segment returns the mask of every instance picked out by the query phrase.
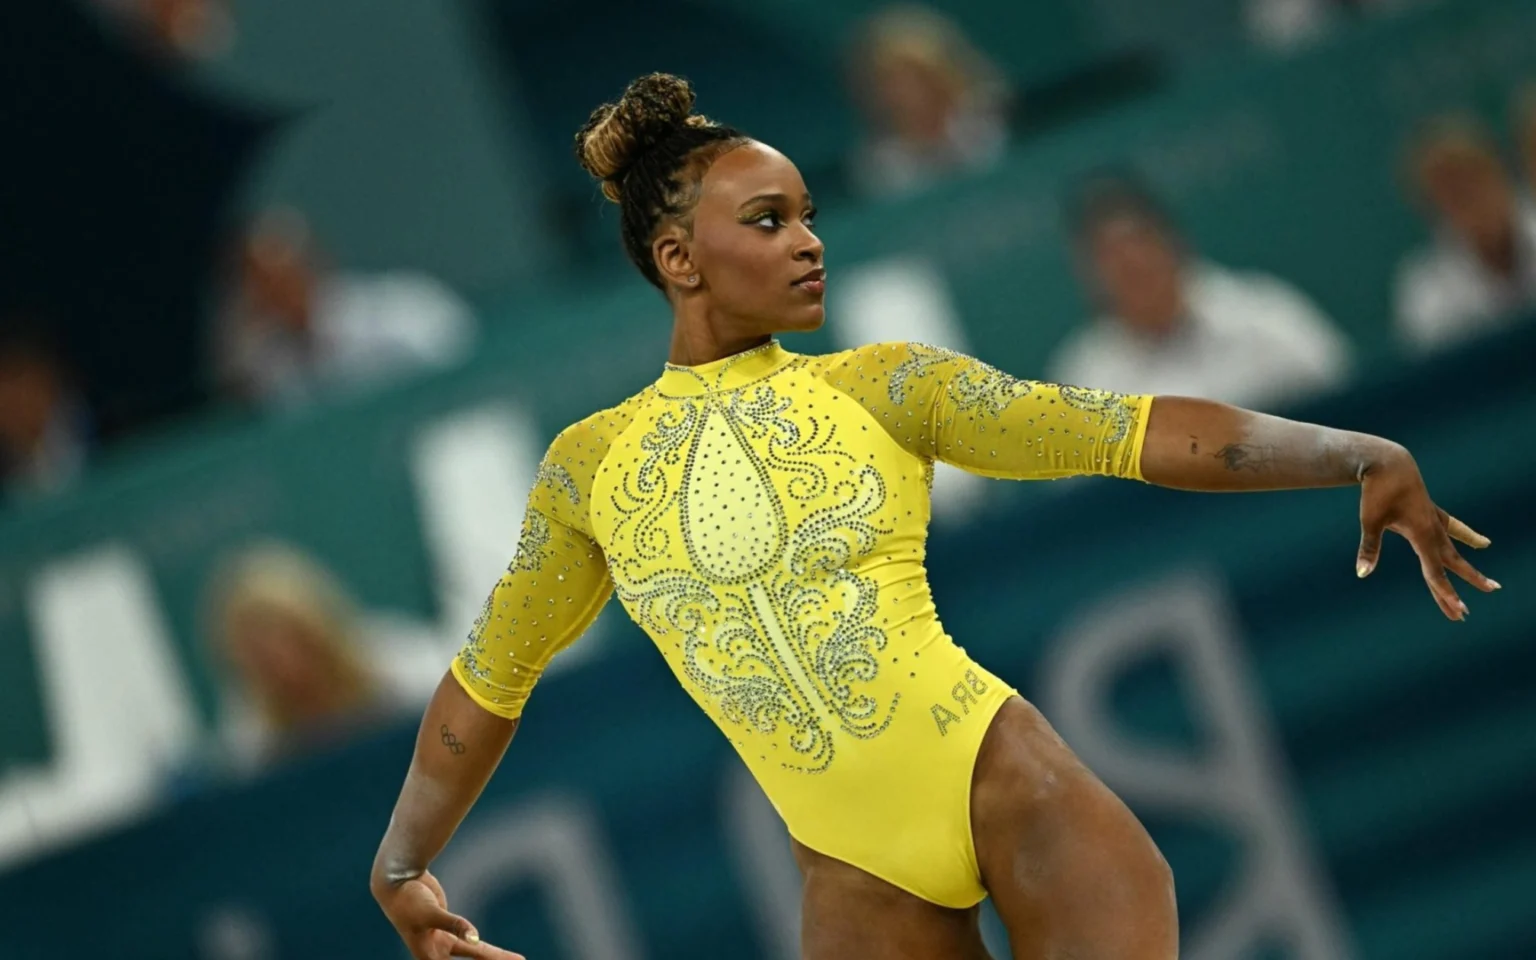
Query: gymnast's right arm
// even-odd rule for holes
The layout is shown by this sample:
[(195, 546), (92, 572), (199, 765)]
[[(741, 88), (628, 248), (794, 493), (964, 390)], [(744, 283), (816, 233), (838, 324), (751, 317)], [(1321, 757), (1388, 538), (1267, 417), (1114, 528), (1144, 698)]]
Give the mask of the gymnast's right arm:
[(521, 960), (520, 956), (481, 942), (471, 922), (448, 911), (444, 891), (428, 869), (464, 818), (498, 765), (518, 725), (526, 699), (549, 660), (586, 630), (613, 590), (600, 549), (584, 534), (541, 511), (538, 485), (530, 502), (516, 557), (491, 594), (465, 644), (435, 692), (419, 729), (413, 760), (371, 872), (369, 888), (417, 960), (469, 957), (484, 960)]

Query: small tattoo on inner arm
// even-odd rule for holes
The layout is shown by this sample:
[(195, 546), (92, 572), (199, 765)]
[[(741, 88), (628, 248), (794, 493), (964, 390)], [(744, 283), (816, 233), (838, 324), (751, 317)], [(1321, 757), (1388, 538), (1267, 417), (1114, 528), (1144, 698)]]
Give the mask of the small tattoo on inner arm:
[(440, 729), (441, 741), (448, 750), (455, 755), (462, 755), (467, 749), (466, 744), (459, 740), (445, 723)]
[(1195, 456), (1198, 452), (1198, 441), (1197, 437), (1191, 436), (1190, 438), (1190, 454)]
[(1273, 445), (1227, 444), (1212, 456), (1224, 461), (1229, 471), (1248, 470), (1255, 472), (1267, 472), (1274, 468), (1276, 449)]

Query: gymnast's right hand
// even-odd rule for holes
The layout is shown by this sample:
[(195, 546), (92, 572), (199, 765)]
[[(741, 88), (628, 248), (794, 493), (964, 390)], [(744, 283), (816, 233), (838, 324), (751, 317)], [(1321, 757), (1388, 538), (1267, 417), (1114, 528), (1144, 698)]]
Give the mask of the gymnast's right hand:
[(524, 956), (498, 948), (480, 940), (477, 932), (469, 921), (448, 911), (444, 889), (430, 873), (423, 873), (420, 877), (377, 891), (375, 896), (384, 912), (404, 941), (415, 960), (448, 960), (452, 958), (474, 958), (478, 960), (525, 960)]

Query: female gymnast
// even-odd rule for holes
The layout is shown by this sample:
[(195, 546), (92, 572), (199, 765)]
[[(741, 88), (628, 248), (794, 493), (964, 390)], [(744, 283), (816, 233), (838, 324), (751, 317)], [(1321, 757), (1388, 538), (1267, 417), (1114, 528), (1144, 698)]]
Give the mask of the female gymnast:
[(1009, 933), (1015, 959), (1173, 960), (1178, 954), (1174, 887), (1168, 866), (1137, 819), (1066, 747), (1038, 711), (956, 645), (936, 616), (923, 565), (935, 460), (989, 476), (1029, 480), (1092, 473), (1205, 492), (1360, 485), (1358, 575), (1371, 573), (1386, 529), (1411, 542), (1434, 600), (1452, 621), (1467, 615), (1446, 570), (1486, 592), (1499, 588), (1458, 554), (1452, 539), (1480, 548), (1488, 541), (1435, 506), (1408, 450), (1382, 438), (1289, 421), (1198, 399), (1136, 396), (1018, 379), (963, 355), (914, 343), (885, 343), (816, 357), (788, 352), (773, 335), (820, 327), (827, 278), (810, 195), (794, 163), (769, 146), (693, 112), (694, 94), (685, 80), (659, 73), (633, 81), (617, 104), (600, 105), (576, 137), (577, 156), (621, 210), (625, 251), (673, 308), (669, 361), (655, 384), (559, 433), (539, 468), (516, 553), (427, 709), (407, 778), (373, 866), (372, 892), (416, 958), (516, 958), (481, 940), (428, 871), (502, 758), (540, 671), (590, 624), (612, 592), (652, 639), (686, 690), (728, 738), (785, 821), (804, 877), (803, 954), (808, 960), (984, 959), (977, 904), (990, 895)]

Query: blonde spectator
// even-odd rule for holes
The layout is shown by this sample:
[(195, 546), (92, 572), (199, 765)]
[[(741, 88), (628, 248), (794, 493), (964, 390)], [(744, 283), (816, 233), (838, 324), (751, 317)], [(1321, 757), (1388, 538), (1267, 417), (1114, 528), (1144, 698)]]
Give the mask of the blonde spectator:
[(878, 13), (863, 26), (850, 64), (853, 95), (866, 116), (869, 133), (854, 157), (851, 179), (856, 188), (868, 195), (894, 195), (914, 191), (956, 172), (987, 168), (1001, 157), (1007, 143), (1007, 87), (996, 67), (977, 49), (954, 22), (927, 7), (901, 4)]
[(227, 670), (230, 686), (224, 737), (239, 766), (248, 766), (332, 741), (380, 717), (388, 703), (384, 685), (363, 654), (357, 636), (359, 615), (351, 599), (327, 570), (297, 550), (271, 542), (251, 548), (236, 557), (216, 582), (211, 626), (215, 657)]
[(227, 676), (220, 735), (229, 761), (236, 770), (250, 771), (278, 759), (339, 741), (423, 703), (441, 676), (442, 642), (432, 629), (400, 615), (365, 611), (326, 567), (296, 547), (273, 540), (248, 546), (231, 558), (212, 582), (206, 630), (214, 661)]
[(1508, 325), (1536, 306), (1536, 204), (1518, 192), (1491, 134), (1475, 121), (1464, 117), (1442, 117), (1431, 122), (1411, 147), (1408, 171), (1412, 189), (1432, 221), (1436, 234), (1429, 245), (1408, 255), (1399, 269), (1396, 297), (1396, 319), (1399, 337), (1412, 352), (1426, 352)]

